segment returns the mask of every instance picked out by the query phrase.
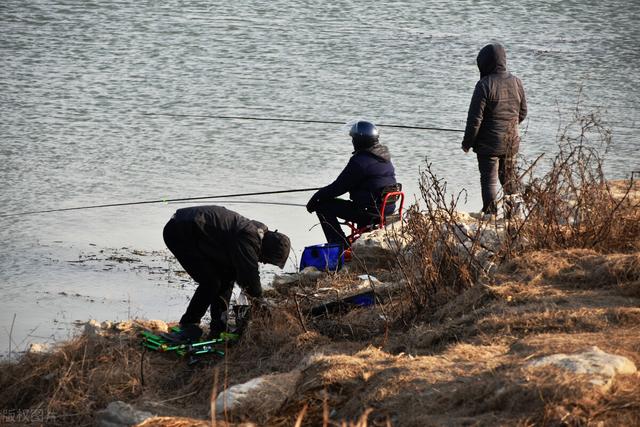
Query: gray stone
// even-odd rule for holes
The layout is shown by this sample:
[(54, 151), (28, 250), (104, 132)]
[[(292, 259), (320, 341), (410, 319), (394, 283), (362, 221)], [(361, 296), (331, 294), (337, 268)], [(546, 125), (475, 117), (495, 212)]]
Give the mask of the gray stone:
[(115, 331), (122, 332), (126, 332), (131, 330), (134, 326), (133, 321), (129, 320), (125, 321), (122, 321), (114, 324), (112, 327)]
[(33, 354), (42, 354), (47, 353), (51, 351), (51, 348), (50, 344), (44, 343), (31, 343), (28, 348), (27, 352)]
[(101, 323), (94, 319), (92, 319), (85, 323), (84, 324), (84, 334), (90, 336), (100, 336), (112, 333), (122, 333), (129, 332), (137, 328), (150, 329), (157, 331), (164, 332), (168, 332), (168, 325), (163, 320), (147, 320), (143, 319), (129, 320), (117, 322), (105, 321), (101, 322)]
[[(446, 240), (441, 243), (455, 249), (459, 255), (465, 258), (474, 257), (485, 272), (490, 272), (495, 268), (493, 257), (502, 245), (506, 235), (504, 220), (493, 221), (489, 223), (477, 221), (466, 212), (454, 212), (451, 223), (442, 225), (442, 234)], [(354, 262), (361, 264), (368, 269), (385, 268), (396, 260), (396, 255), (401, 254), (411, 256), (412, 252), (411, 243), (411, 236), (407, 235), (404, 222), (399, 221), (381, 229), (375, 230), (360, 237), (352, 246)], [(450, 214), (446, 213), (442, 215), (448, 216)], [(433, 255), (437, 256), (437, 252)]]
[(112, 329), (113, 325), (113, 323), (109, 321), (104, 321), (100, 323), (101, 329), (106, 330)]
[(226, 411), (233, 411), (242, 405), (243, 400), (246, 400), (251, 393), (260, 388), (264, 381), (264, 377), (256, 377), (244, 383), (235, 385), (219, 393), (216, 399), (216, 414), (222, 414)]
[(505, 232), (504, 221), (500, 221), (492, 222), (488, 224), (479, 222), (472, 220), (473, 222), (466, 223), (462, 222), (458, 222), (453, 226), (453, 230), (454, 237), (458, 243), (469, 247), (468, 243), (476, 242), (481, 246), (490, 250), (495, 250), (499, 248), (505, 236)]
[(551, 366), (555, 366), (574, 374), (589, 376), (591, 383), (602, 388), (603, 391), (608, 390), (612, 384), (613, 378), (617, 375), (627, 375), (636, 373), (637, 369), (634, 363), (626, 357), (610, 354), (600, 350), (597, 346), (593, 346), (590, 350), (580, 353), (568, 355), (562, 353), (544, 357), (530, 362), (529, 366), (536, 368)]
[(378, 286), (379, 286), (383, 283), (375, 277), (371, 275), (367, 274), (363, 274), (358, 276), (359, 282), (357, 286), (360, 289), (369, 288), (373, 289)]
[(168, 332), (168, 326), (166, 322), (162, 320), (154, 319), (148, 320), (136, 320), (135, 324), (139, 327), (146, 329), (150, 329), (155, 331), (164, 332)]
[[(487, 274), (494, 272), (496, 268), (495, 255), (500, 249), (504, 243), (506, 236), (505, 221), (500, 219), (488, 222), (478, 221), (465, 212), (455, 212), (454, 217), (454, 222), (450, 224), (444, 224), (442, 230), (445, 240), (442, 244), (453, 248), (461, 258), (471, 259), (475, 260), (474, 266), (481, 268)], [(436, 250), (435, 254), (437, 257), (438, 253)]]
[(297, 370), (293, 370), (292, 372), (268, 375), (255, 378), (245, 383), (235, 385), (219, 393), (215, 401), (216, 414), (220, 415), (237, 413), (240, 414), (250, 411), (257, 414), (266, 415), (274, 413), (279, 409), (286, 400), (292, 397), (295, 391), (295, 386), (301, 375), (301, 371)]
[(368, 269), (385, 268), (396, 259), (396, 255), (407, 248), (409, 241), (409, 237), (405, 232), (405, 225), (403, 221), (397, 221), (383, 228), (366, 233), (356, 240), (352, 246), (353, 262), (361, 264)]
[(302, 271), (293, 273), (287, 273), (279, 275), (275, 274), (272, 284), (273, 288), (279, 292), (285, 294), (292, 288), (296, 286), (301, 286), (303, 287), (315, 284), (319, 278), (326, 274), (326, 273), (315, 268), (315, 267), (310, 266), (303, 269)]
[(138, 424), (149, 418), (155, 416), (149, 412), (136, 410), (133, 406), (121, 401), (116, 401), (109, 404), (106, 409), (96, 412), (95, 417), (95, 427), (126, 427)]
[(84, 334), (90, 336), (94, 336), (102, 334), (103, 330), (101, 324), (97, 320), (93, 319), (90, 320), (84, 324)]

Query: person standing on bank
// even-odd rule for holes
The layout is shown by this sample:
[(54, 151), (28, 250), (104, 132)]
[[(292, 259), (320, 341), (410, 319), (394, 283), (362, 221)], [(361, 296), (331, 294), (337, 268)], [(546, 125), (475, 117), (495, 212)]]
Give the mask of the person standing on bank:
[[(351, 137), (354, 150), (350, 159), (346, 166), (334, 182), (318, 190), (310, 199), (306, 206), (309, 213), (316, 212), (328, 243), (339, 244), (345, 249), (349, 247), (349, 243), (339, 223), (338, 218), (357, 223), (360, 227), (377, 221), (380, 216), (383, 188), (396, 184), (394, 167), (391, 161), (391, 156), (387, 147), (379, 143), (379, 131), (373, 123), (366, 121), (358, 121), (351, 126), (349, 134)], [(390, 203), (386, 207), (386, 215), (393, 212), (395, 205)], [(348, 192), (350, 200), (339, 199), (338, 197)]]
[(496, 43), (487, 45), (481, 49), (477, 57), (477, 62), (481, 79), (477, 82), (470, 104), (462, 147), (466, 154), (471, 148), (477, 155), (483, 205), (480, 217), (497, 214), (496, 198), (498, 180), (501, 185), (505, 195), (515, 194), (518, 190), (518, 180), (515, 169), (515, 164), (520, 140), (518, 126), (527, 116), (527, 105), (523, 85), (520, 79), (507, 71), (505, 49), (501, 44)]
[(180, 320), (180, 332), (170, 337), (177, 341), (195, 341), (203, 334), (199, 323), (209, 307), (211, 315), (209, 338), (216, 338), (226, 327), (221, 315), (226, 312), (235, 281), (251, 297), (258, 299), (262, 296), (258, 262), (267, 263), (283, 268), (288, 258), (291, 243), (287, 236), (276, 231), (270, 231), (267, 226), (257, 221), (250, 220), (233, 211), (220, 206), (198, 206), (178, 209), (163, 229), (163, 237), (167, 246), (185, 270), (198, 285), (185, 313)]

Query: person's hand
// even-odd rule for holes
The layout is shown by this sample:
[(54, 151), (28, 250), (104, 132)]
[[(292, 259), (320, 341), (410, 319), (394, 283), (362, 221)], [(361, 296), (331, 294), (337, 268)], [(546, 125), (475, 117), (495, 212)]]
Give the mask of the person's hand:
[(311, 198), (308, 202), (306, 206), (306, 208), (309, 213), (313, 213), (316, 209), (317, 205), (317, 200), (313, 198)]
[(468, 153), (470, 148), (468, 147), (463, 146), (461, 147), (464, 152), (467, 153)]

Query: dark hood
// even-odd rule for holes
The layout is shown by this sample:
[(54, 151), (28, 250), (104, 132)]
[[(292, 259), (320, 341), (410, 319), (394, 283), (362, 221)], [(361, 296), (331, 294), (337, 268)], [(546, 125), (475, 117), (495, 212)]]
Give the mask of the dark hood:
[(507, 71), (507, 67), (506, 52), (504, 48), (501, 44), (496, 43), (487, 45), (481, 49), (477, 57), (477, 64), (481, 74), (481, 78), (491, 74), (499, 73), (503, 73)]
[(391, 162), (391, 155), (387, 147), (379, 143), (364, 149), (354, 151), (354, 153), (360, 153), (365, 152), (370, 154), (386, 162)]
[(276, 231), (270, 231), (266, 230), (262, 239), (262, 247), (260, 259), (263, 262), (275, 265), (281, 268), (284, 268), (290, 252), (290, 239), (285, 235)]

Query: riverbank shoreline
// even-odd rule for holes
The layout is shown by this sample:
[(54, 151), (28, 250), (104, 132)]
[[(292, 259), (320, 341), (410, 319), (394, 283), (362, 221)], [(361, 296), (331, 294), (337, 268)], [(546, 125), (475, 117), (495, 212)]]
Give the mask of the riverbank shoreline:
[[(567, 424), (632, 425), (640, 422), (640, 385), (637, 369), (640, 364), (640, 236), (629, 236), (622, 247), (615, 228), (598, 248), (574, 247), (523, 249), (510, 240), (511, 255), (502, 257), (511, 225), (507, 220), (477, 221), (457, 211), (433, 219), (452, 240), (432, 239), (435, 230), (419, 235), (431, 225), (429, 211), (411, 213), (406, 223), (365, 235), (354, 248), (354, 260), (342, 272), (280, 279), (267, 294), (274, 307), (255, 313), (240, 341), (225, 348), (225, 358), (204, 357), (193, 365), (173, 354), (143, 351), (139, 334), (143, 329), (165, 330), (166, 323), (135, 320), (118, 324), (91, 323), (81, 335), (41, 352), (31, 351), (12, 363), (4, 363), (0, 370), (0, 392), (3, 420), (25, 425), (120, 425), (169, 426), (216, 425), (311, 425), (544, 425)], [(379, 297), (374, 304), (313, 316), (311, 308), (332, 295), (344, 296), (364, 289), (370, 289)], [(629, 192), (623, 181), (611, 186), (611, 193), (626, 200), (616, 225), (634, 227), (640, 217), (636, 186)], [(428, 288), (434, 270), (440, 287)], [(536, 240), (521, 227), (529, 245)], [(567, 241), (572, 235), (565, 229), (561, 237)], [(434, 245), (425, 259), (427, 243)], [(449, 267), (437, 269), (434, 260)]]

